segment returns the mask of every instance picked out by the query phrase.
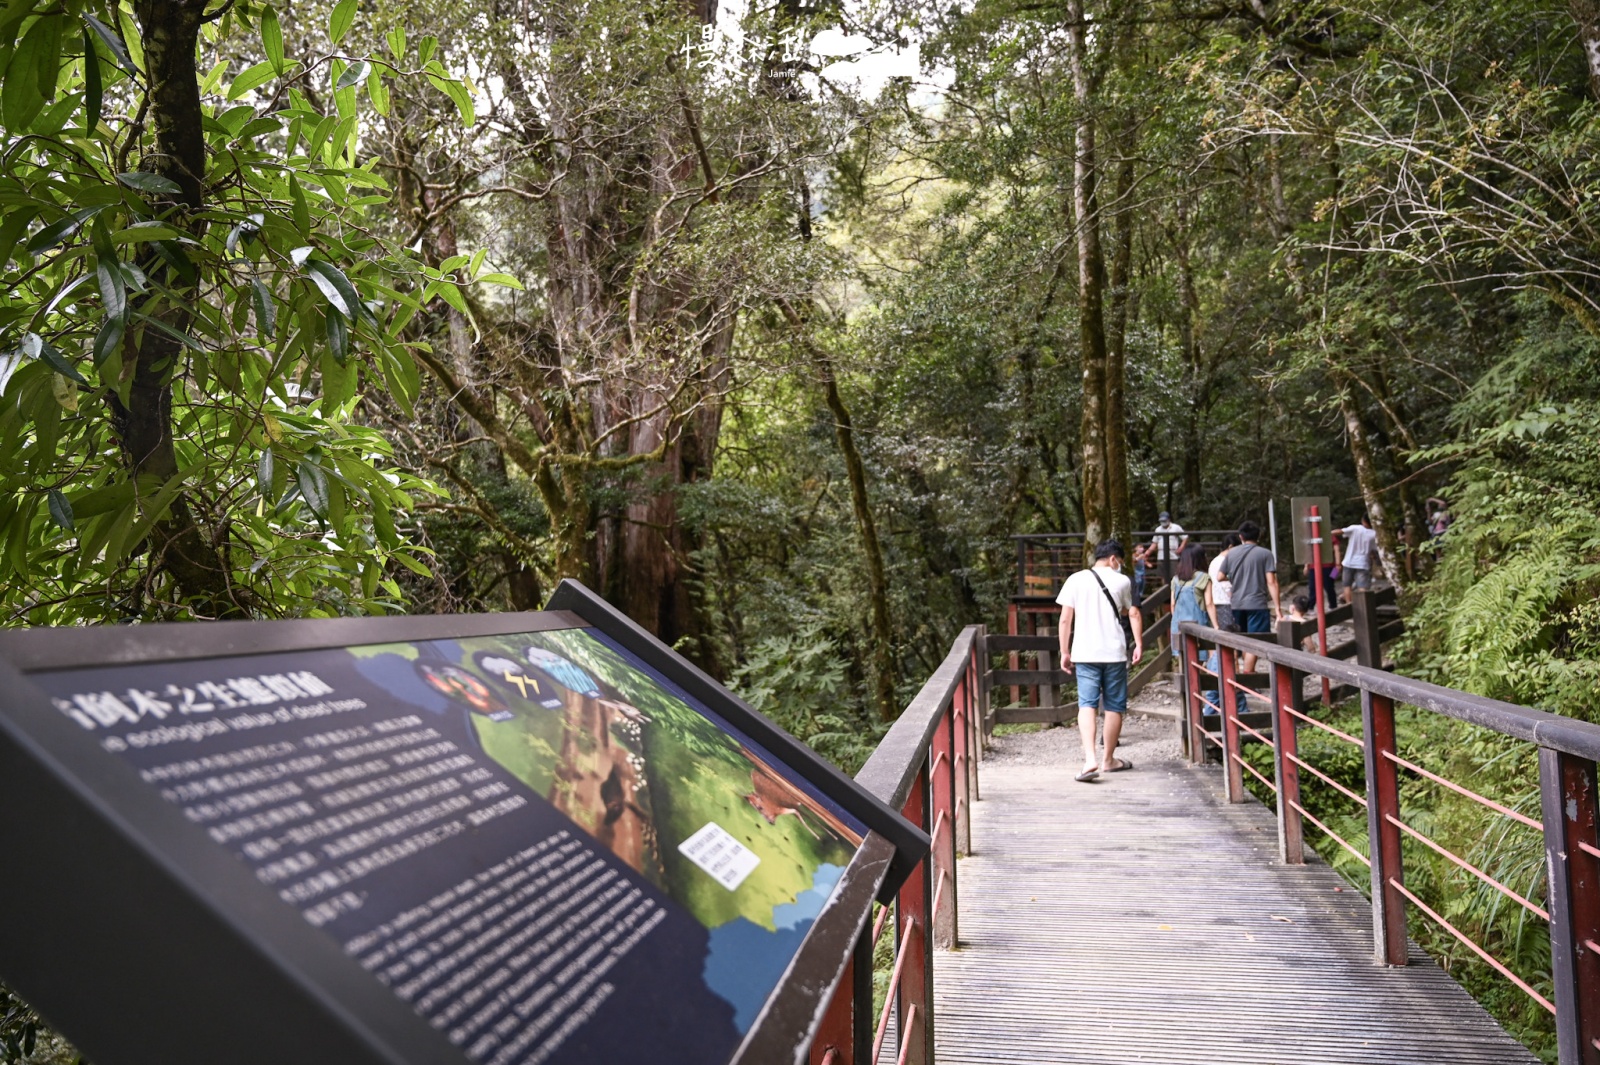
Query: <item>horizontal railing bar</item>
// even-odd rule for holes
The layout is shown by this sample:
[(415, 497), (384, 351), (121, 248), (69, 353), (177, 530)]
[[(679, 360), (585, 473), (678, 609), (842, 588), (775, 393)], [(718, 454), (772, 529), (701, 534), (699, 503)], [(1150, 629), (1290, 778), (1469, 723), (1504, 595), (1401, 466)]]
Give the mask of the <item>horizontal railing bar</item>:
[(1300, 803), (1290, 800), (1289, 805), (1303, 817), (1321, 830), (1355, 857), (1370, 868), (1371, 863), (1369, 858), (1345, 840), (1337, 833), (1309, 812)]
[(1312, 717), (1290, 706), (1285, 706), (1284, 709), (1289, 713), (1325, 731), (1338, 737), (1355, 746), (1365, 748), (1362, 740), (1333, 726)]
[(1596, 858), (1600, 858), (1600, 848), (1583, 841), (1579, 841), (1578, 846), (1580, 850)]
[(998, 669), (989, 671), (990, 683), (995, 687), (1020, 686), (1059, 686), (1075, 683), (1075, 677), (1073, 673), (1063, 670), (1041, 669)]
[(1553, 1004), (1519, 977), (1515, 973), (1427, 905), (1395, 878), (1391, 877), (1387, 883), (1469, 948), (1494, 969), (1521, 989), (1552, 1015), (1556, 1012)]
[(902, 713), (855, 777), (856, 782), (894, 810), (902, 808), (924, 759), (934, 732), (963, 682), (963, 674), (969, 668), (980, 625), (964, 628), (943, 661)]
[(1390, 814), (1385, 814), (1385, 819), (1403, 832), (1422, 843), (1459, 867), (1473, 874), (1487, 884), (1518, 903), (1547, 922), (1550, 918), (1549, 912), (1528, 900), (1521, 895), (1472, 865), (1404, 822)]
[(1532, 828), (1542, 831), (1544, 826), (1540, 822), (1429, 771), (1391, 752), (1383, 751), (1383, 756), (1396, 764), (1479, 803), (1492, 810)]
[(1233, 687), (1241, 694), (1247, 697), (1260, 695), (1260, 690), (1251, 688), (1234, 678), (1227, 678), (1225, 683)]
[(1391, 699), (1496, 731), (1512, 737), (1589, 760), (1600, 760), (1600, 725), (1462, 692), (1377, 669), (1332, 660), (1292, 648), (1257, 641), (1243, 635), (1218, 631), (1192, 622), (1182, 622), (1179, 630), (1310, 674), (1327, 677)]
[[(908, 1007), (907, 1016), (906, 1032), (902, 1033), (900, 1053), (897, 1058), (897, 1065), (905, 1065), (914, 1043), (911, 1034), (919, 1020), (919, 1004), (913, 1003)], [(874, 1058), (874, 1065), (876, 1060), (876, 1054)]]
[(1261, 742), (1270, 748), (1276, 750), (1274, 740), (1249, 725), (1236, 715), (1236, 724), (1241, 729), (1255, 737)]
[(876, 1063), (883, 1044), (891, 1011), (894, 1007), (896, 994), (905, 962), (909, 954), (909, 939), (918, 926), (914, 915), (906, 918), (905, 928), (896, 952), (896, 960), (886, 994), (886, 1001), (884, 1010), (880, 1017), (875, 1038), (872, 1061)]
[(1277, 788), (1275, 784), (1269, 780), (1251, 765), (1238, 753), (1230, 752), (1230, 757), (1237, 761), (1241, 767), (1251, 773), (1274, 793), (1277, 794)]
[(1285, 755), (1298, 766), (1306, 770), (1364, 807), (1368, 805), (1365, 797), (1348, 788), (1294, 754)]
[(990, 653), (1034, 651), (1054, 651), (1059, 649), (1059, 639), (1053, 635), (1025, 635), (991, 634), (986, 639), (987, 649)]

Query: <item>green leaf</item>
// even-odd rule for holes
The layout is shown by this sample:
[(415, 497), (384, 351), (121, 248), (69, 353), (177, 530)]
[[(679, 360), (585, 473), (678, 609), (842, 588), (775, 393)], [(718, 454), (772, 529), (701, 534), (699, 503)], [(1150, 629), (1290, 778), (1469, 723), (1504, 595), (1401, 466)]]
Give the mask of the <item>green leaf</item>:
[(327, 515), (329, 498), (326, 472), (312, 458), (308, 457), (297, 464), (296, 479), (302, 497), (316, 516), (325, 519)]
[(252, 297), (258, 332), (265, 339), (270, 339), (276, 335), (276, 303), (269, 289), (258, 279), (252, 279)]
[(58, 489), (51, 489), (48, 494), (48, 509), (53, 520), (62, 529), (69, 532), (74, 531), (74, 518), (72, 506), (65, 495)]
[(121, 184), (138, 191), (155, 194), (181, 195), (183, 190), (177, 183), (162, 175), (143, 171), (117, 173), (117, 179)]
[(307, 260), (304, 269), (330, 303), (352, 321), (362, 317), (372, 321), (371, 314), (345, 275), (336, 267), (322, 260)]
[(25, 351), (29, 338), (38, 340), (37, 356), (58, 373), (81, 385), (88, 385), (87, 381), (59, 350), (48, 341), (38, 337), (34, 334), (29, 334), (25, 341)]
[[(344, 315), (330, 307), (325, 316), (325, 331), (330, 350), (334, 358), (341, 367), (345, 364), (349, 355), (349, 339), (347, 322)], [(343, 400), (339, 399), (335, 405)]]
[(0, 89), (0, 121), (12, 136), (25, 132), (43, 108), (47, 98), (40, 92), (38, 71), (49, 48), (50, 27), (59, 25), (58, 17), (46, 16), (35, 21), (14, 52), (6, 69), (4, 82)]
[(429, 35), (422, 38), (419, 42), (418, 62), (424, 66), (428, 65), (438, 46), (438, 40), (436, 36)]
[(460, 81), (449, 76), (437, 61), (427, 64), (424, 73), (432, 85), (448, 95), (455, 104), (464, 124), (470, 127), (475, 121), (475, 110), (470, 94)]
[(262, 497), (269, 503), (273, 503), (273, 485), (275, 470), (275, 460), (272, 448), (268, 447), (263, 449), (258, 459), (257, 468), (257, 487)]
[(379, 69), (372, 67), (368, 75), (366, 85), (369, 97), (375, 110), (381, 115), (388, 116), (390, 109), (390, 100), (388, 88)]
[(109, 27), (92, 15), (84, 14), (83, 18), (85, 23), (106, 48), (115, 63), (131, 78), (138, 78), (138, 71), (120, 37)]
[(332, 43), (337, 45), (348, 31), (354, 19), (358, 5), (358, 0), (340, 0), (333, 10), (329, 20), (329, 33)]
[(386, 34), (386, 41), (392, 58), (397, 62), (403, 59), (406, 49), (407, 37), (403, 25), (397, 25)]
[(342, 90), (358, 84), (366, 77), (371, 68), (367, 62), (358, 60), (352, 64), (340, 74), (335, 84), (335, 90)]
[(285, 68), (283, 40), (281, 27), (278, 17), (273, 9), (269, 8), (263, 14), (261, 20), (261, 38), (265, 52), (276, 74), (281, 76)]
[(31, 238), (25, 248), (29, 253), (37, 255), (54, 247), (74, 235), (85, 222), (105, 209), (105, 204), (73, 211), (67, 217), (44, 227)]
[(123, 244), (180, 240), (190, 235), (185, 232), (163, 222), (139, 222), (127, 227), (113, 231), (110, 235), (113, 244)]
[(108, 315), (95, 337), (92, 347), (92, 357), (95, 367), (100, 368), (119, 347), (125, 331), (125, 317), (113, 317)]
[(94, 45), (89, 31), (85, 29), (83, 39), (85, 91), (84, 95), (85, 117), (85, 135), (92, 138), (101, 119), (103, 100), (103, 83), (99, 57)]
[(304, 191), (295, 175), (290, 174), (289, 184), (292, 202), (292, 210), (295, 226), (302, 237), (309, 238), (311, 229), (309, 207)]
[(515, 289), (521, 291), (526, 289), (523, 283), (514, 276), (499, 272), (490, 272), (475, 278), (478, 283), (498, 285)]
[(271, 80), (278, 75), (271, 60), (265, 60), (248, 68), (235, 78), (230, 87), (227, 96), (228, 100), (235, 100)]
[(8, 210), (0, 221), (0, 271), (8, 264), (15, 246), (27, 227), (37, 215), (37, 209), (32, 207), (20, 207)]

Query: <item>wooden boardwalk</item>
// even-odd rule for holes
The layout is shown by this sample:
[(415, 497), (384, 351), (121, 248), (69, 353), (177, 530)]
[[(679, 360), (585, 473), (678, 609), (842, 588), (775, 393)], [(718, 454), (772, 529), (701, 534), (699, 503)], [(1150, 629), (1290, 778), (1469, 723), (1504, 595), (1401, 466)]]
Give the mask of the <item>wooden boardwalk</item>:
[(1032, 765), (1002, 748), (982, 769), (982, 801), (974, 805), (973, 854), (959, 863), (961, 949), (935, 955), (937, 1049), (939, 1065), (984, 1065), (1148, 1062), (1166, 1065), (1521, 1065), (1537, 1061), (1415, 946), (1411, 967), (1389, 969), (1373, 964), (1370, 912), (1364, 897), (1324, 864), (1288, 867), (1276, 863), (1276, 827), (1270, 812), (1255, 802), (1230, 807), (1222, 798), (1220, 769), (1189, 769), (1166, 751), (1171, 723), (1134, 719), (1129, 754), (1138, 767), (1085, 786), (1072, 780), (1078, 758), (1075, 733), (1063, 730), (1002, 740), (1004, 747), (1060, 752), (1053, 765)]

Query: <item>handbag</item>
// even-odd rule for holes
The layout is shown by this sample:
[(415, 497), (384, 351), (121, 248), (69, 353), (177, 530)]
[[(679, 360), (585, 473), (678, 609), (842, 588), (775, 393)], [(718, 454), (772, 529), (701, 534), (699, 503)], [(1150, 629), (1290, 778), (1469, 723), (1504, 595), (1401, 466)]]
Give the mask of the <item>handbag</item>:
[(1106, 600), (1113, 610), (1114, 616), (1118, 618), (1125, 637), (1125, 652), (1131, 662), (1136, 645), (1131, 623), (1126, 614), (1118, 610), (1115, 599), (1111, 596), (1107, 587), (1091, 567), (1089, 571), (1099, 585)]

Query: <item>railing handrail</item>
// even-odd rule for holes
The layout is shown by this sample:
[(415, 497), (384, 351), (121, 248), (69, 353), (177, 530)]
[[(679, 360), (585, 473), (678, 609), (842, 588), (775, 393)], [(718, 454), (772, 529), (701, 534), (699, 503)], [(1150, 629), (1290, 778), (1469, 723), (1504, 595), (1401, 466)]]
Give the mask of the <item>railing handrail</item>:
[(1302, 672), (1316, 674), (1402, 702), (1577, 757), (1600, 761), (1600, 725), (1461, 691), (1371, 667), (1363, 666), (1271, 643), (1242, 634), (1225, 632), (1194, 622), (1182, 622), (1180, 632)]
[(898, 810), (905, 802), (941, 719), (950, 706), (975, 647), (983, 626), (971, 625), (964, 628), (953, 643), (946, 657), (903, 711), (855, 777), (857, 782), (890, 807)]

